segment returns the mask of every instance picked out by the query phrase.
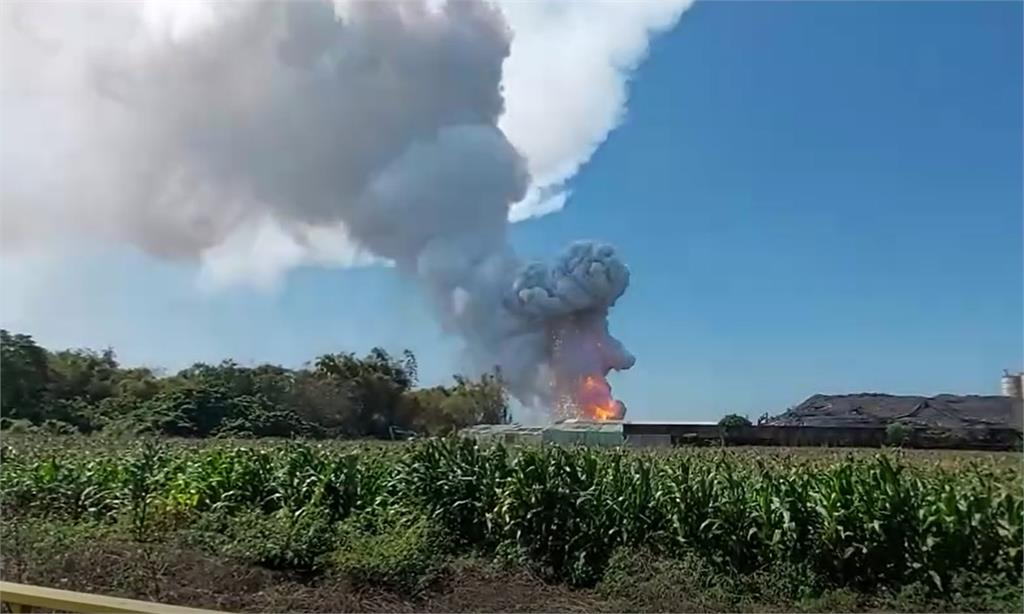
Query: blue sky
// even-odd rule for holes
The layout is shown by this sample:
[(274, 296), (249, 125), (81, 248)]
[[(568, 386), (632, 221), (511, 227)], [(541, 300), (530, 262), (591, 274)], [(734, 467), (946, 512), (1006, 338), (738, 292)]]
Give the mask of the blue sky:
[[(615, 243), (632, 270), (632, 285), (611, 315), (612, 332), (639, 358), (633, 370), (613, 376), (612, 383), (635, 419), (713, 419), (727, 410), (756, 415), (783, 409), (816, 392), (996, 393), (1002, 368), (1021, 368), (1024, 336), (1022, 270), (1022, 4), (1012, 3), (940, 2), (917, 3), (707, 2), (690, 9), (672, 31), (655, 40), (649, 57), (633, 75), (627, 118), (572, 181), (566, 210), (514, 226), (513, 242), (524, 255), (548, 258), (574, 239), (591, 238)], [(33, 334), (49, 347), (113, 345), (125, 362), (177, 368), (198, 360), (272, 361), (294, 366), (327, 351), (411, 348), (417, 353), (425, 382), (441, 381), (453, 370), (457, 342), (443, 336), (416, 290), (389, 269), (298, 270), (275, 292), (235, 289), (210, 294), (195, 291), (194, 270), (119, 250), (83, 260), (47, 283), (50, 300), (26, 314), (5, 309), (3, 325)]]

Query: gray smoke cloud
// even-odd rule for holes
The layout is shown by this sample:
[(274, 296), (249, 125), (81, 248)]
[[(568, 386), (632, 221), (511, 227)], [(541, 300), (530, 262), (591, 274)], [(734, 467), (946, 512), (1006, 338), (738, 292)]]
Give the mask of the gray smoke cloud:
[(627, 370), (635, 364), (635, 358), (608, 330), (608, 312), (629, 285), (629, 271), (611, 246), (588, 242), (579, 242), (570, 246), (551, 267), (539, 263), (527, 266), (518, 274), (504, 304), (520, 320), (534, 325), (546, 342), (541, 363), (550, 367), (552, 374), (550, 385), (540, 387), (549, 396), (538, 400), (565, 416), (580, 415), (592, 418), (623, 418), (626, 406), (612, 398), (606, 377), (611, 370)]
[(513, 39), (499, 8), (480, 2), (354, 2), (339, 10), (329, 2), (185, 2), (176, 7), (158, 3), (5, 3), (1, 52), (15, 61), (3, 61), (3, 128), (8, 134), (0, 148), (3, 211), (2, 242), (5, 248), (60, 234), (85, 234), (134, 245), (160, 258), (203, 261), (244, 237), (307, 247), (345, 240), (372, 258), (386, 259), (419, 283), (433, 302), (445, 328), (465, 339), (467, 353), (480, 369), (499, 366), (511, 391), (525, 404), (542, 407), (600, 405), (620, 417), (625, 407), (612, 404), (605, 376), (611, 369), (629, 369), (635, 360), (607, 331), (607, 312), (628, 286), (628, 271), (610, 247), (586, 243), (574, 245), (552, 266), (522, 264), (507, 242), (509, 207), (523, 200), (531, 186), (528, 164), (498, 126), (503, 112), (502, 69)]

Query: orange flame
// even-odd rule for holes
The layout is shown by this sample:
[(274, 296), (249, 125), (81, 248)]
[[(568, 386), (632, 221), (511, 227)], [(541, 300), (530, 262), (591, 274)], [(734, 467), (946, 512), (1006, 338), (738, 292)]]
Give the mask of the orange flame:
[(594, 418), (600, 421), (612, 420), (616, 417), (614, 411), (610, 410), (598, 405), (596, 405), (590, 408)]
[(613, 400), (610, 393), (610, 388), (604, 378), (591, 375), (585, 377), (581, 382), (578, 396), (579, 402), (579, 409), (582, 418), (599, 421), (603, 421), (621, 419), (621, 409), (618, 403)]

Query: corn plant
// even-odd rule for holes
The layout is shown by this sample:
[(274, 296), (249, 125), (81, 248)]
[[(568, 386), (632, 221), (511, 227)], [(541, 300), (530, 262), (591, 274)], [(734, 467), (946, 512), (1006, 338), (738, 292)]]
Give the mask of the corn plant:
[(5, 515), (32, 514), (99, 520), (127, 519), (133, 535), (142, 541), (155, 526), (188, 526), (185, 520), (212, 512), (243, 525), (257, 517), (298, 527), (310, 517), (329, 535), (354, 515), (372, 527), (409, 518), (426, 519), (452, 550), (494, 552), (511, 545), (541, 572), (582, 585), (597, 581), (614, 550), (625, 547), (683, 559), (697, 555), (721, 572), (754, 572), (777, 564), (809, 569), (827, 584), (867, 588), (923, 581), (940, 592), (965, 571), (997, 575), (1019, 583), (1024, 562), (1024, 481), (1020, 467), (988, 460), (923, 462), (898, 451), (865, 454), (767, 455), (740, 451), (694, 450), (658, 454), (547, 446), (508, 449), (451, 437), (389, 448), (328, 445), (299, 442), (264, 444), (228, 442), (131, 445), (126, 447), (80, 446), (65, 450), (35, 444), (0, 448), (0, 501)]

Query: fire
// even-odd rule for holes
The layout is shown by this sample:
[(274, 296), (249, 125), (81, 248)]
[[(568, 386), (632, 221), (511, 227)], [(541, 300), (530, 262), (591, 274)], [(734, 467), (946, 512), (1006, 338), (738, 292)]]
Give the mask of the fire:
[(590, 408), (595, 419), (601, 421), (611, 420), (617, 417), (614, 411), (608, 408), (603, 407), (599, 405), (597, 405)]
[(622, 404), (612, 398), (610, 386), (604, 377), (589, 375), (582, 378), (576, 397), (576, 404), (582, 418), (599, 421), (616, 420), (622, 419), (624, 412), (624, 408)]
[(635, 360), (607, 331), (606, 311), (580, 311), (572, 314), (556, 322), (550, 334), (551, 365), (552, 411), (560, 418), (572, 418), (594, 421), (623, 420), (626, 410), (625, 405), (612, 396), (612, 389), (606, 377), (612, 370), (619, 371), (632, 367)]

